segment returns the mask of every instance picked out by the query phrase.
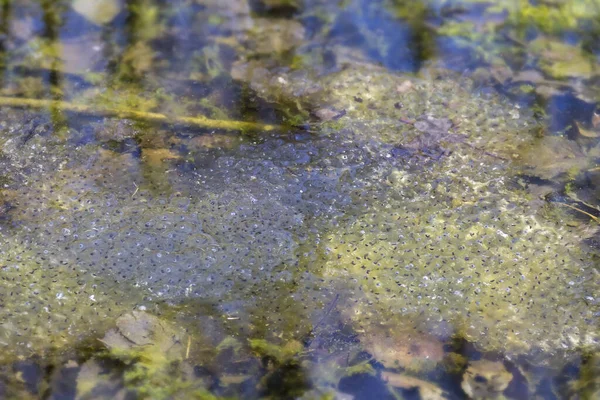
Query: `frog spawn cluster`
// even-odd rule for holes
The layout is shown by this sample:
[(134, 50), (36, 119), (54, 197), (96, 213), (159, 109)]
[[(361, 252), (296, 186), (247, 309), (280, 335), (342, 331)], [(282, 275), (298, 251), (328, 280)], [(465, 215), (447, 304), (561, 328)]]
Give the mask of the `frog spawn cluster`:
[[(299, 334), (299, 325), (310, 328), (312, 317), (320, 318), (324, 306), (338, 293), (345, 295), (339, 305), (352, 311), (355, 326), (411, 320), (418, 328), (444, 336), (458, 332), (484, 348), (526, 352), (535, 344), (548, 350), (596, 343), (597, 305), (592, 289), (597, 284), (591, 257), (572, 245), (580, 239), (576, 234), (536, 217), (523, 195), (509, 188), (505, 164), (467, 146), (458, 146), (438, 159), (404, 159), (392, 149), (420, 133), (393, 120), (399, 112), (430, 112), (443, 117), (445, 99), (456, 97), (453, 121), (464, 135), (481, 144), (494, 140), (494, 151), (500, 143), (522, 142), (524, 137), (515, 135), (522, 123), (512, 116), (510, 107), (474, 97), (444, 80), (437, 89), (422, 81), (402, 110), (395, 109), (389, 74), (373, 74), (369, 83), (358, 74), (335, 81), (335, 95), (345, 102), (339, 107), (351, 107), (352, 96), (369, 90), (369, 103), (381, 98), (381, 107), (349, 110), (348, 119), (323, 129), (323, 135), (291, 143), (277, 138), (201, 156), (215, 159), (191, 169), (174, 164), (161, 170), (161, 190), (154, 190), (146, 166), (133, 155), (108, 152), (93, 142), (87, 145), (55, 141), (42, 131), (17, 146), (18, 128), (3, 129), (2, 135), (13, 143), (5, 166), (16, 176), (26, 177), (16, 186), (15, 207), (0, 232), (3, 243), (0, 259), (5, 283), (0, 314), (4, 343), (43, 348), (48, 334), (59, 332), (62, 343), (90, 334), (105, 321), (150, 300), (199, 298), (216, 305), (217, 312), (230, 313), (247, 321), (253, 313), (275, 333)], [(462, 114), (477, 109), (482, 117), (474, 121)], [(384, 125), (372, 118), (384, 114)]]
[(597, 332), (599, 303), (594, 292), (600, 282), (593, 258), (583, 252), (576, 240), (577, 234), (557, 224), (540, 219), (522, 196), (508, 187), (502, 168), (467, 165), (458, 154), (416, 174), (395, 171), (390, 174), (390, 192), (385, 200), (375, 201), (361, 217), (346, 221), (338, 231), (331, 233), (324, 244), (326, 256), (323, 272), (334, 283), (341, 280), (352, 302), (352, 318), (359, 326), (396, 320), (401, 324), (412, 321), (418, 329), (445, 337), (456, 334), (474, 342), (483, 350), (522, 354), (533, 350), (556, 351), (582, 346), (596, 347), (600, 344)]
[[(249, 319), (252, 314), (263, 320), (279, 320), (287, 308), (317, 310), (323, 300), (308, 291), (296, 295), (294, 303), (288, 300), (297, 279), (307, 270), (298, 268), (304, 251), (299, 246), (314, 234), (316, 218), (334, 218), (349, 203), (354, 184), (342, 177), (371, 162), (362, 150), (353, 152), (350, 158), (344, 156), (349, 147), (342, 142), (298, 143), (294, 145), (275, 139), (245, 147), (217, 158), (213, 165), (180, 173), (177, 165), (172, 165), (173, 173), (167, 173), (168, 187), (163, 191), (154, 190), (142, 163), (131, 154), (116, 154), (93, 145), (80, 147), (62, 143), (65, 152), (74, 154), (68, 165), (56, 164), (30, 175), (25, 185), (17, 186), (14, 204), (0, 231), (3, 244), (0, 254), (5, 289), (0, 296), (3, 305), (0, 316), (5, 344), (32, 351), (47, 347), (48, 337), (56, 337), (56, 347), (90, 335), (101, 335), (107, 320), (113, 320), (125, 311), (160, 300), (184, 301), (188, 299), (203, 300), (215, 306), (219, 312)], [(18, 170), (20, 159), (27, 159), (41, 147), (48, 145), (48, 138), (37, 137), (27, 145), (16, 146), (12, 154), (12, 166)], [(310, 320), (303, 321), (300, 312), (291, 312), (295, 319), (291, 325), (310, 324)]]

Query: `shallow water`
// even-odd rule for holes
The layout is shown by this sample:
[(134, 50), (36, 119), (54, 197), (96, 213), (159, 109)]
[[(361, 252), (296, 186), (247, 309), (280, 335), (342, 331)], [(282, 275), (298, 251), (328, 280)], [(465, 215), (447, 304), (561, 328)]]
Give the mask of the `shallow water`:
[(597, 1), (531, 3), (518, 1), (470, 2), (216, 0), (59, 2), (6, 0), (2, 4), (0, 123), (0, 264), (3, 278), (0, 294), (0, 397), (70, 399), (131, 398), (423, 398), (593, 398), (600, 395), (600, 279), (598, 259), (600, 126), (598, 48), (600, 5)]

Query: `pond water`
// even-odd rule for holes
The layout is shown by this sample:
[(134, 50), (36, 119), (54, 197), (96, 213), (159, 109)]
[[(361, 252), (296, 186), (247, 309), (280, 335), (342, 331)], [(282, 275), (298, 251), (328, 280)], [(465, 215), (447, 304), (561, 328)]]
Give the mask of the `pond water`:
[(15, 399), (261, 399), (600, 399), (600, 1), (452, 0), (145, 0), (1, 0), (0, 13), (0, 398)]

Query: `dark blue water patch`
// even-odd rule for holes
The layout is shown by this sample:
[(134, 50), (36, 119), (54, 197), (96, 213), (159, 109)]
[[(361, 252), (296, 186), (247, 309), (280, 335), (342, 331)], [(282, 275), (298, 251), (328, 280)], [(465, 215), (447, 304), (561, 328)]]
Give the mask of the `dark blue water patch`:
[(299, 20), (302, 24), (305, 30), (306, 38), (310, 40), (314, 39), (317, 34), (321, 32), (326, 25), (326, 22), (322, 19), (314, 15), (310, 15), (305, 17), (298, 17)]
[(458, 44), (455, 38), (444, 36), (436, 37), (437, 54), (441, 61), (441, 65), (451, 70), (459, 72), (467, 70), (472, 70), (484, 64), (483, 62), (471, 46), (466, 46)]
[(513, 375), (513, 379), (510, 382), (504, 393), (508, 398), (515, 400), (526, 400), (531, 398), (531, 394), (529, 388), (527, 380), (521, 372), (517, 366), (511, 363), (505, 363), (505, 366), (509, 372)]
[(72, 400), (76, 399), (77, 391), (77, 379), (80, 369), (79, 367), (65, 367), (55, 371), (52, 375), (50, 386), (51, 386), (51, 393), (48, 399), (51, 400)]
[(270, 5), (261, 0), (249, 0), (249, 4), (253, 13), (263, 16), (275, 18), (291, 18), (298, 13), (299, 9), (298, 2), (291, 1), (287, 2), (283, 1), (278, 4)]
[(81, 129), (75, 130), (71, 130), (69, 137), (69, 142), (76, 147), (91, 144), (96, 142), (95, 129), (89, 124), (84, 124)]
[(13, 369), (16, 374), (19, 374), (26, 387), (29, 392), (35, 395), (41, 394), (40, 392), (42, 381), (44, 377), (45, 373), (44, 369), (39, 364), (32, 360), (26, 360), (24, 361), (18, 362), (13, 365)]
[(548, 127), (550, 132), (561, 132), (569, 130), (570, 136), (575, 135), (572, 128), (575, 121), (583, 121), (587, 122), (591, 120), (593, 114), (596, 109), (596, 104), (586, 102), (578, 98), (573, 93), (567, 93), (562, 95), (552, 96), (546, 104), (546, 113), (549, 118)]
[(370, 400), (375, 399), (388, 400), (393, 400), (396, 398), (389, 390), (386, 384), (378, 377), (368, 374), (359, 374), (346, 377), (341, 379), (338, 388), (341, 392), (353, 395), (355, 400)]
[[(102, 27), (92, 23), (80, 14), (74, 11), (70, 7), (66, 7), (64, 12), (62, 15), (62, 19), (63, 23), (60, 30), (60, 38), (63, 40), (76, 39), (88, 34), (98, 32), (102, 30)], [(123, 23), (125, 17), (123, 13), (119, 13), (121, 14), (115, 18), (114, 23), (117, 26)], [(43, 25), (43, 21), (41, 21)]]
[(417, 71), (426, 59), (422, 41), (424, 35), (430, 34), (391, 16), (382, 7), (374, 7), (372, 3), (364, 2), (357, 5), (357, 9), (351, 8), (339, 14), (336, 19), (329, 34), (329, 39), (339, 44), (361, 49), (368, 59), (391, 70), (413, 72)]

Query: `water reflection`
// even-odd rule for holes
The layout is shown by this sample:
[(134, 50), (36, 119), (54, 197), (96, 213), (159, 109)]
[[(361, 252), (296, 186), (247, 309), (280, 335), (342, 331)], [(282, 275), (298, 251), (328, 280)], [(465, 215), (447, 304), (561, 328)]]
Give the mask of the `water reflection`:
[(318, 1), (237, 0), (121, 1), (2, 1), (0, 63), (2, 67), (0, 189), (0, 261), (3, 277), (0, 341), (5, 347), (0, 392), (5, 397), (97, 398), (130, 395), (148, 398), (270, 397), (275, 398), (511, 398), (593, 396), (598, 393), (598, 173), (600, 121), (598, 107), (597, 1), (529, 3), (506, 1), (496, 3), (386, 0)]

